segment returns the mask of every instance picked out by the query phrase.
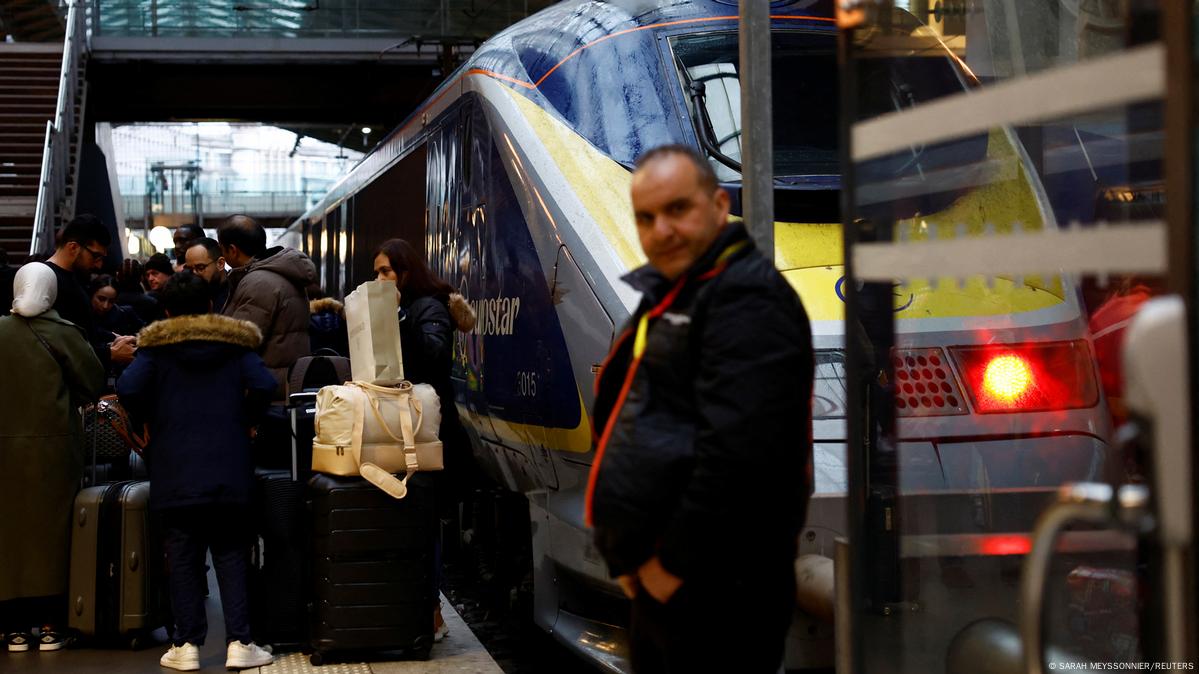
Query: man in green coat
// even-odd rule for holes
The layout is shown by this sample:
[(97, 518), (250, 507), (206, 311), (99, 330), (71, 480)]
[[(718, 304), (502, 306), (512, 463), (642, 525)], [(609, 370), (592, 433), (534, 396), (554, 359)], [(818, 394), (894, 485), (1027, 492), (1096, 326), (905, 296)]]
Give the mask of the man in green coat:
[(4, 375), (0, 395), (0, 616), (0, 628), (9, 651), (26, 651), (32, 648), (31, 626), (42, 625), (37, 650), (57, 650), (63, 646), (63, 637), (54, 626), (64, 624), (68, 588), (71, 517), (85, 459), (82, 424), (78, 407), (97, 399), (104, 386), (104, 370), (80, 328), (62, 318), (51, 308), (58, 292), (55, 273), (43, 263), (23, 265), (14, 279), (13, 315), (0, 317), (0, 370)]

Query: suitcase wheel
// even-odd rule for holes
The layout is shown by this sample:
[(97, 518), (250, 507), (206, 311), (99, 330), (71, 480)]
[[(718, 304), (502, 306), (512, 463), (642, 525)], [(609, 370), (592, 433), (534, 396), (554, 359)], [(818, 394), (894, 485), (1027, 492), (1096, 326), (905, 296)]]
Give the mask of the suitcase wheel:
[(309, 657), (309, 661), (312, 666), (317, 667), (324, 665), (324, 656), (318, 651), (314, 651)]

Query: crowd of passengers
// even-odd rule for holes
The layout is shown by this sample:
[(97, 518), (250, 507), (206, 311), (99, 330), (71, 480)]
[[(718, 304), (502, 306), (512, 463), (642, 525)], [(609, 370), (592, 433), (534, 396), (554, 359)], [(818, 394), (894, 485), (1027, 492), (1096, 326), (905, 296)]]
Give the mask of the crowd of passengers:
[[(614, 582), (630, 601), (629, 663), (635, 672), (778, 671), (794, 606), (796, 542), (812, 486), (811, 404), (814, 368), (810, 324), (799, 296), (729, 213), (730, 199), (706, 159), (687, 146), (671, 145), (651, 150), (637, 160), (628, 201), (646, 263), (620, 279), (642, 296), (597, 374), (589, 420), (596, 442), (581, 514)], [(230, 217), (212, 240), (196, 227), (175, 232), (176, 261), (158, 254), (141, 265), (127, 260), (113, 276), (100, 275), (111, 241), (104, 225), (84, 215), (65, 226), (52, 257), (0, 273), (0, 287), (12, 285), (12, 316), (0, 318), (0, 369), (13, 384), (0, 388), (0, 532), (0, 621), (10, 651), (62, 648), (71, 507), (83, 465), (79, 407), (112, 386), (135, 422), (148, 421), (151, 506), (163, 515), (175, 629), (164, 667), (198, 669), (197, 647), (206, 637), (203, 604), (204, 552), (210, 548), (222, 592), (230, 668), (266, 664), (272, 655), (252, 643), (246, 613), (247, 509), (252, 467), (251, 451), (274, 436), (269, 421), (281, 402), (289, 367), (315, 349), (346, 353), (345, 323), (338, 303), (305, 292), (317, 280), (313, 264), (301, 251), (267, 247), (265, 230), (247, 216)], [(400, 333), (408, 379), (433, 386), (449, 402), (453, 330), (469, 331), (474, 319), (465, 303), (403, 240), (393, 239), (376, 251), (373, 271), (400, 291)], [(1120, 421), (1118, 353), (1128, 320), (1153, 292), (1131, 279), (1109, 296), (1088, 298), (1095, 349), (1113, 416)], [(469, 483), (470, 450), (453, 404), (442, 404), (446, 480)], [(432, 607), (437, 635), (446, 634), (438, 607)]]
[[(106, 393), (116, 393), (134, 428), (147, 428), (148, 444), (143, 453), (151, 484), (150, 508), (162, 524), (173, 624), (170, 647), (159, 663), (183, 671), (199, 669), (199, 648), (205, 640), (206, 553), (210, 552), (221, 593), (229, 668), (259, 667), (272, 662), (271, 652), (252, 642), (246, 598), (252, 535), (247, 525), (255, 460), (288, 434), (283, 408), (289, 369), (301, 358), (316, 352), (349, 356), (342, 304), (321, 296), (313, 263), (302, 251), (267, 244), (267, 231), (249, 216), (231, 216), (219, 227), (215, 240), (194, 224), (174, 231), (174, 260), (163, 253), (106, 266), (113, 243), (109, 228), (96, 216), (79, 215), (59, 230), (53, 255), (29, 258), (17, 267), (0, 257), (0, 369), (7, 384), (0, 392), (0, 548), (0, 634), (9, 653), (61, 650), (70, 640), (66, 623), (72, 509), (89, 457), (80, 410)], [(409, 380), (433, 385), (443, 399), (450, 399), (450, 363), (454, 329), (469, 329), (473, 314), (406, 241), (395, 239), (382, 244), (373, 260), (377, 279), (395, 282), (400, 298), (400, 330)], [(453, 405), (445, 405), (441, 433), (447, 459), (441, 485), (467, 471), (462, 457), (470, 453)], [(437, 604), (430, 609), (437, 641), (448, 633)]]

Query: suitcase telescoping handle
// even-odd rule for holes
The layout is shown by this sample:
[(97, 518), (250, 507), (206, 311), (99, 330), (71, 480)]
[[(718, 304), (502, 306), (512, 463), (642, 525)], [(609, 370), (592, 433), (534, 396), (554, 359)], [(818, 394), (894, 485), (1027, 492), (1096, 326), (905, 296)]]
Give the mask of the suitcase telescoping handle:
[(312, 410), (305, 410), (306, 413), (315, 413), (316, 392), (305, 391), (290, 394), (288, 401), (291, 431), (291, 481), (299, 481), (300, 477), (299, 468), (299, 436), (298, 417), (300, 409), (312, 406)]

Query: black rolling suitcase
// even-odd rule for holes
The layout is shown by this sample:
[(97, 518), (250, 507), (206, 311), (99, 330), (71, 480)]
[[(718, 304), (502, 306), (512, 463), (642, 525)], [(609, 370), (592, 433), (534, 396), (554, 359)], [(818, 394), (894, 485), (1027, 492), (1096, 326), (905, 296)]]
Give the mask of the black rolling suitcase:
[(340, 478), (316, 473), (309, 482), (308, 499), (312, 530), (311, 664), (318, 665), (340, 652), (405, 650), (413, 658), (426, 659), (433, 642), (433, 549), (435, 526), (434, 492), (431, 477), (420, 473), (409, 480), (407, 497), (398, 501), (361, 478)]
[(270, 644), (278, 651), (305, 645), (308, 641), (309, 554), (309, 525), (306, 507), (306, 484), (311, 472), (316, 392), (321, 386), (340, 383), (349, 377), (348, 360), (340, 357), (310, 356), (299, 360), (289, 374), (289, 396), (286, 411), (290, 428), (289, 468), (284, 470), (255, 469), (254, 509), (257, 534), (249, 583), (250, 619), (255, 641), (261, 644)]
[(272, 645), (276, 651), (293, 650), (307, 643), (307, 572), (309, 555), (308, 528), (305, 506), (305, 483), (292, 480), (292, 472), (257, 469), (255, 475), (253, 510), (257, 535), (254, 547), (249, 582), (250, 623), (255, 643)]

